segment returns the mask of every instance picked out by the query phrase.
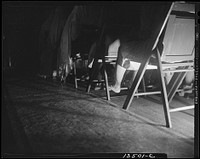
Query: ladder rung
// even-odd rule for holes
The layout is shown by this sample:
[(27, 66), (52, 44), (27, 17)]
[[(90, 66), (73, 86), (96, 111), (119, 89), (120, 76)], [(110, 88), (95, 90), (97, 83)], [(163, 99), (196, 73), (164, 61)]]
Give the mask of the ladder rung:
[(162, 71), (166, 73), (167, 72), (187, 72), (194, 71), (194, 69), (184, 69), (182, 70), (166, 70)]
[(186, 110), (190, 109), (194, 109), (194, 105), (190, 105), (192, 106), (186, 106), (178, 108), (170, 109), (169, 112), (174, 112)]
[(155, 91), (153, 92), (144, 92), (134, 94), (137, 96), (147, 95), (160, 94), (162, 92), (160, 91)]

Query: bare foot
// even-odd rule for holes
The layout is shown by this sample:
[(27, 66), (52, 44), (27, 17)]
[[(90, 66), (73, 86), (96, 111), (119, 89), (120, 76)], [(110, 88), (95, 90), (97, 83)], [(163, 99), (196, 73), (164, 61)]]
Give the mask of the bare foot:
[(116, 93), (120, 93), (121, 89), (119, 86), (112, 86), (112, 85), (108, 87), (108, 90), (111, 91), (111, 90)]

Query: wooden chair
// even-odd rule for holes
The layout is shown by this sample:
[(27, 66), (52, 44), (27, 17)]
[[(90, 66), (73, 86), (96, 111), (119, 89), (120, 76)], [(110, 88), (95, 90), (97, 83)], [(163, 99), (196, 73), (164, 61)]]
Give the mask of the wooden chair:
[[(91, 74), (90, 74), (88, 83), (86, 91), (87, 92), (89, 93), (91, 88), (91, 84), (94, 82), (95, 83), (104, 83), (106, 92), (106, 96), (107, 100), (110, 100), (110, 93), (108, 89), (108, 77), (106, 65), (109, 64), (115, 65), (117, 60), (118, 48), (120, 44), (119, 40), (117, 39), (110, 45), (113, 45), (113, 47), (111, 46), (108, 48), (103, 48), (106, 49), (101, 52), (100, 54), (100, 52), (95, 53), (98, 55), (99, 54), (101, 56), (95, 56), (93, 61)], [(97, 43), (97, 49), (95, 50), (99, 51), (99, 47), (102, 47), (101, 42), (102, 44), (102, 39), (106, 26), (104, 25), (101, 32), (101, 35)], [(96, 80), (95, 78), (97, 73), (100, 72), (100, 66), (99, 68), (100, 63), (102, 65), (103, 75), (103, 79), (100, 81)], [(144, 78), (142, 82), (143, 86), (143, 90), (145, 91), (144, 82)], [(128, 88), (129, 87), (124, 87), (120, 89), (123, 90), (127, 90)], [(120, 25), (123, 27), (128, 27), (126, 26)], [(129, 69), (129, 71), (134, 71), (131, 69)], [(138, 65), (136, 62), (135, 64), (138, 66)], [(118, 25), (117, 25), (118, 27), (120, 26)], [(106, 50), (107, 49), (109, 50)]]
[[(76, 65), (79, 63), (79, 64), (81, 63), (82, 68), (84, 71), (84, 73), (86, 73), (87, 66), (88, 56), (89, 47), (90, 43), (92, 40), (87, 40), (91, 38), (91, 35), (96, 36), (98, 28), (97, 26), (93, 25), (83, 25), (83, 24), (79, 26), (81, 28), (81, 32), (77, 39), (72, 43), (72, 57), (71, 55), (72, 63), (72, 70), (70, 73), (70, 75), (72, 75), (74, 79), (74, 85), (77, 90), (78, 86), (78, 81), (84, 81), (86, 80), (85, 77), (83, 78), (78, 77), (77, 73), (78, 74), (80, 74), (79, 70), (76, 68), (81, 66)], [(83, 76), (87, 76), (86, 74), (81, 75)]]
[[(172, 100), (188, 71), (194, 71), (193, 67), (194, 63), (194, 58), (195, 24), (194, 14), (188, 11), (194, 10), (194, 5), (190, 4), (188, 8), (187, 5), (188, 4), (174, 3), (170, 12), (167, 18), (168, 20), (164, 34), (163, 42), (164, 46), (162, 53), (155, 42), (155, 48), (154, 55), (157, 62), (156, 68), (158, 71), (160, 80), (161, 88), (161, 92), (155, 92), (140, 93), (139, 95), (157, 94), (161, 93), (166, 123), (166, 126), (170, 128), (172, 127), (170, 113), (190, 109), (194, 109), (194, 105), (171, 109), (169, 108), (169, 104)], [(150, 56), (140, 66), (137, 74), (126, 99), (123, 106), (123, 109), (127, 110), (130, 106), (133, 99), (135, 95), (138, 95), (136, 91), (147, 68), (150, 60)], [(174, 74), (168, 84), (165, 83), (164, 77), (164, 73), (171, 72)], [(176, 68), (172, 70), (166, 68)]]
[[(104, 46), (102, 45), (104, 38), (103, 40), (105, 29), (108, 26), (104, 25), (103, 25), (99, 39), (97, 42), (96, 51), (92, 66), (91, 73), (89, 77), (89, 79), (86, 91), (87, 92), (89, 93), (90, 91), (91, 85), (93, 81), (94, 83), (94, 79), (96, 75), (99, 71), (99, 69), (98, 67), (101, 62), (103, 69), (103, 75), (104, 79), (105, 80), (101, 81), (105, 83), (106, 93), (107, 100), (110, 100), (110, 93), (108, 89), (108, 77), (106, 68), (106, 64), (115, 64), (117, 60), (117, 50), (113, 52), (109, 52), (108, 48), (103, 48)], [(134, 63), (138, 68), (138, 63), (131, 62)], [(125, 26), (124, 26), (120, 24), (120, 25), (123, 29)], [(143, 89), (145, 90), (144, 84), (143, 85)], [(143, 81), (142, 79), (143, 83), (144, 83), (144, 79), (142, 77)], [(112, 24), (113, 27), (115, 27), (115, 23), (114, 25)], [(116, 24), (118, 28), (119, 27), (118, 24)], [(157, 32), (160, 30), (156, 31)], [(131, 70), (130, 68), (129, 70)], [(124, 89), (123, 87), (122, 89)], [(126, 87), (125, 89), (127, 89)]]
[[(190, 106), (185, 106), (180, 108), (172, 109), (169, 108), (169, 104), (172, 100), (188, 71), (194, 71), (193, 67), (194, 63), (194, 31), (195, 27), (194, 10), (194, 4), (176, 3), (172, 3), (171, 7), (167, 15), (152, 49), (153, 50), (153, 54), (145, 59), (143, 63), (138, 63), (133, 61), (130, 63), (137, 65), (138, 67), (137, 73), (123, 106), (123, 109), (128, 110), (134, 97), (137, 96), (157, 94), (161, 93), (166, 123), (166, 126), (172, 128), (170, 113), (194, 108), (194, 105)], [(137, 91), (140, 84), (143, 78), (144, 72), (149, 69), (157, 69), (159, 74), (161, 89), (161, 91), (152, 92), (148, 92), (138, 93)], [(105, 57), (100, 59), (96, 58), (94, 62), (94, 67), (99, 62), (103, 63), (104, 82), (105, 82), (107, 100), (110, 100), (110, 93), (108, 89), (108, 76), (106, 70), (106, 63), (111, 63), (116, 62), (116, 56), (103, 56)], [(166, 85), (164, 77), (164, 73), (168, 73), (170, 72), (174, 74), (168, 84)], [(87, 88), (87, 92), (89, 92), (91, 84), (93, 78), (91, 77)], [(163, 50), (159, 49), (158, 41), (164, 44)], [(152, 55), (157, 63), (155, 66), (150, 60)], [(160, 38), (161, 34), (164, 36), (163, 39)]]

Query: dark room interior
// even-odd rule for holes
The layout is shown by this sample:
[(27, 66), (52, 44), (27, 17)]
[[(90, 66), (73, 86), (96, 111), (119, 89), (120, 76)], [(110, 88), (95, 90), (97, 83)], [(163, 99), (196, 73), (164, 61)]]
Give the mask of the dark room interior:
[(153, 2), (90, 1), (2, 1), (2, 81), (1, 154), (2, 158), (13, 157), (83, 157), (104, 157), (109, 158), (113, 156), (122, 157), (148, 157), (154, 155), (171, 158), (192, 158), (199, 157), (199, 126), (197, 126), (199, 120), (198, 93), (198, 74), (195, 70), (197, 65), (197, 39), (196, 34), (199, 27), (195, 20), (198, 6), (195, 2)]

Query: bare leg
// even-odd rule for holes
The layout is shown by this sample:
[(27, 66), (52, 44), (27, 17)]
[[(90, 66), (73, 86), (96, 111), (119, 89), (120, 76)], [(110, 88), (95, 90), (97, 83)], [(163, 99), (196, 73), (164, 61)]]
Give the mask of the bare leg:
[(130, 66), (130, 60), (125, 58), (123, 58), (122, 53), (125, 51), (127, 51), (127, 46), (123, 46), (125, 45), (121, 46), (120, 46), (118, 51), (118, 55), (115, 69), (115, 74), (114, 79), (115, 77), (114, 81), (114, 85), (109, 86), (109, 90), (111, 90), (115, 92), (116, 93), (120, 93), (121, 89), (121, 85), (124, 75), (126, 71)]
[(117, 63), (116, 68), (115, 81), (114, 79), (115, 84), (110, 86), (109, 85), (109, 90), (111, 90), (115, 92), (116, 93), (120, 93), (121, 89), (121, 83), (124, 76), (124, 74), (126, 70), (127, 69), (123, 67), (118, 64)]

